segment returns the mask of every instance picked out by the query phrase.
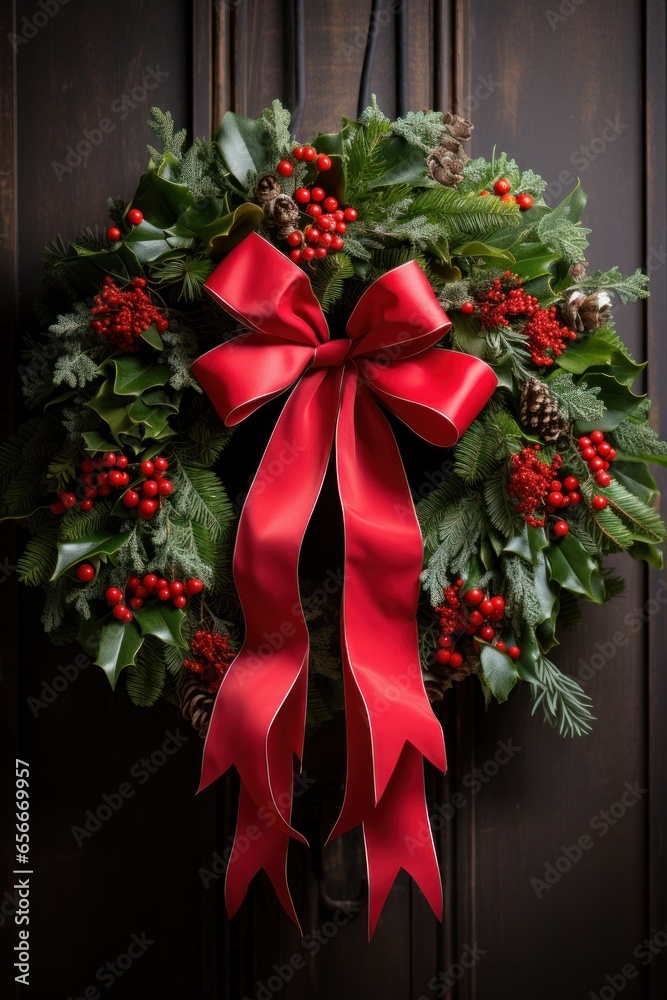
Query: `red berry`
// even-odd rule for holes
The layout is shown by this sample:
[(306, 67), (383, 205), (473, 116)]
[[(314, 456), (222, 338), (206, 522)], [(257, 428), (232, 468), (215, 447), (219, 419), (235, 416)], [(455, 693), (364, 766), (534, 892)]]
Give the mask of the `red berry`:
[(83, 582), (88, 582), (94, 579), (96, 572), (94, 566), (89, 563), (82, 563), (77, 568), (76, 573), (77, 579)]
[(335, 212), (338, 208), (338, 202), (336, 198), (332, 196), (330, 196), (324, 199), (323, 206), (327, 212), (331, 213)]
[(561, 507), (563, 503), (563, 495), (560, 491), (555, 491), (548, 494), (547, 501), (549, 505), (555, 508)]
[(558, 537), (563, 537), (569, 532), (569, 528), (568, 524), (564, 521), (560, 520), (555, 523), (553, 527), (554, 534)]
[(149, 596), (149, 589), (141, 583), (136, 587), (134, 589), (134, 595), (139, 598), (144, 599)]
[(171, 494), (173, 486), (172, 481), (164, 479), (160, 479), (158, 483), (158, 494), (161, 496), (167, 496)]
[(139, 516), (143, 519), (151, 519), (155, 514), (159, 505), (155, 499), (149, 498), (145, 498), (140, 500), (138, 507)]
[(322, 153), (317, 156), (316, 163), (317, 168), (321, 172), (325, 172), (329, 170), (332, 166), (332, 162), (330, 158), (325, 154)]
[(119, 588), (115, 587), (110, 587), (105, 590), (105, 599), (109, 605), (115, 605), (119, 603), (122, 599), (122, 592)]
[(312, 188), (311, 193), (311, 197), (314, 202), (321, 202), (325, 197), (326, 193), (323, 188), (317, 186)]
[(315, 251), (316, 256), (319, 260), (327, 256), (327, 248), (320, 246), (318, 246)]
[(131, 591), (135, 591), (141, 585), (141, 581), (139, 577), (135, 575), (131, 575), (127, 581), (127, 589)]
[(168, 460), (163, 456), (159, 456), (154, 459), (154, 470), (158, 472), (163, 472), (167, 470), (169, 466)]
[(503, 641), (499, 640), (495, 645), (495, 648), (502, 652), (506, 652), (506, 645)]
[(463, 658), (461, 654), (457, 652), (451, 653), (449, 664), (450, 668), (455, 669), (459, 668), (463, 662)]
[(577, 477), (570, 475), (565, 478), (563, 484), (565, 488), (568, 492), (578, 489), (579, 485), (579, 481)]
[(152, 497), (156, 496), (158, 492), (158, 483), (153, 479), (147, 479), (142, 485), (142, 491), (145, 496)]
[(300, 230), (296, 230), (288, 234), (286, 240), (288, 244), (293, 247), (301, 247), (303, 240), (303, 235)]
[(321, 231), (315, 226), (308, 226), (305, 232), (306, 241), (311, 244), (315, 244), (319, 242), (321, 234)]
[(320, 246), (327, 248), (331, 245), (333, 238), (331, 233), (327, 232), (321, 232), (319, 236), (318, 242)]
[(479, 632), (480, 638), (486, 641), (491, 641), (495, 635), (495, 631), (491, 625), (486, 625), (481, 628)]
[(203, 590), (204, 586), (203, 582), (198, 578), (192, 578), (186, 581), (185, 588), (187, 594), (192, 595), (196, 594)]
[(474, 610), (469, 614), (468, 619), (469, 622), (476, 627), (477, 627), (483, 624), (485, 619), (485, 615), (479, 610)]
[(111, 489), (112, 489), (111, 485), (107, 482), (99, 486), (98, 491), (99, 495), (103, 496), (107, 496), (111, 493)]
[(441, 648), (436, 651), (435, 656), (437, 662), (443, 665), (448, 664), (452, 655), (449, 649)]
[(87, 512), (94, 508), (94, 503), (91, 498), (87, 498), (80, 501), (79, 507), (82, 511)]
[(591, 443), (591, 439), (586, 436), (582, 436), (584, 437), (579, 438), (578, 443), (580, 450), (590, 447)]
[(171, 595), (168, 587), (163, 587), (158, 590), (157, 594), (159, 601), (166, 601), (170, 599)]
[(562, 491), (562, 484), (560, 480), (554, 479), (550, 485), (550, 491), (555, 491), (559, 492)]
[(174, 597), (172, 602), (174, 607), (178, 608), (182, 608), (187, 605), (187, 600), (186, 596), (181, 594), (181, 595)]
[(584, 460), (589, 461), (596, 457), (597, 453), (595, 448), (590, 445), (583, 449), (581, 453)]
[(322, 214), (323, 210), (321, 205), (312, 203), (307, 206), (306, 212), (314, 218), (316, 218)]
[(299, 145), (293, 148), (293, 154), (294, 158), (298, 161), (302, 161), (304, 158), (304, 152), (305, 148), (303, 145)]
[(112, 613), (118, 620), (124, 623), (132, 621), (133, 615), (129, 608), (122, 604), (117, 604), (113, 609)]
[(490, 194), (490, 192), (488, 190), (484, 189), (478, 192), (479, 196), (489, 196)]
[(86, 473), (90, 473), (94, 471), (95, 467), (94, 463), (90, 459), (86, 458), (81, 463), (80, 467), (82, 472)]
[(128, 221), (134, 226), (140, 225), (143, 221), (144, 217), (142, 212), (138, 209), (134, 208), (128, 211), (127, 216)]
[(159, 589), (168, 588), (168, 581), (164, 578), (160, 578), (158, 579), (157, 588)]
[(595, 457), (588, 462), (590, 468), (592, 472), (597, 472), (603, 469), (604, 464), (604, 460), (598, 457)]
[(296, 264), (300, 263), (302, 252), (300, 249), (293, 249), (289, 255), (290, 259)]
[(118, 488), (124, 484), (124, 473), (121, 471), (116, 469), (112, 469), (108, 476), (108, 481), (111, 486)]
[(576, 505), (581, 502), (582, 497), (580, 491), (571, 491), (568, 495), (569, 500), (571, 505)]
[(336, 226), (335, 220), (328, 214), (321, 214), (317, 219), (317, 227), (323, 231), (329, 231), (333, 230)]
[(520, 657), (521, 653), (519, 646), (511, 646), (507, 651), (508, 655), (514, 660), (516, 660)]
[(307, 162), (312, 162), (316, 159), (317, 153), (316, 149), (312, 146), (305, 146), (303, 154), (303, 160)]
[(345, 234), (347, 230), (347, 224), (344, 222), (337, 222), (335, 225), (335, 229), (337, 233), (341, 234)]
[(156, 574), (146, 574), (143, 579), (143, 585), (149, 590), (153, 590), (157, 588), (158, 584), (158, 578)]
[(311, 195), (309, 189), (304, 187), (301, 187), (296, 190), (293, 197), (295, 201), (299, 204), (305, 204), (309, 203), (311, 199)]
[(52, 503), (49, 508), (52, 514), (57, 515), (62, 515), (66, 509), (64, 504), (59, 500)]
[(129, 603), (131, 608), (135, 610), (138, 610), (143, 607), (144, 602), (142, 598), (139, 598), (135, 596), (130, 599)]
[(184, 585), (181, 581), (172, 581), (169, 585), (170, 594), (173, 598), (183, 594), (184, 589)]
[(521, 193), (516, 197), (516, 201), (522, 211), (526, 211), (532, 208), (534, 201), (533, 197), (529, 194), (525, 193)]
[(591, 503), (591, 507), (596, 511), (601, 511), (607, 507), (608, 503), (607, 498), (601, 495), (597, 495), (592, 498)]
[(615, 449), (611, 448), (606, 457), (610, 461), (611, 461), (615, 458), (617, 453)]
[(473, 588), (463, 595), (463, 599), (465, 603), (475, 606), (480, 604), (484, 598), (484, 595), (481, 589), (477, 588)]
[(609, 486), (612, 480), (611, 476), (608, 472), (601, 470), (596, 474), (595, 479), (596, 483), (601, 487), (605, 488)]
[(601, 443), (604, 439), (604, 435), (602, 431), (598, 430), (594, 430), (590, 435), (590, 439), (593, 444), (597, 445)]
[(276, 171), (279, 175), (286, 178), (291, 176), (294, 171), (294, 167), (292, 163), (288, 160), (283, 159), (277, 164)]
[(606, 441), (602, 441), (597, 447), (597, 454), (603, 458), (607, 458), (611, 450), (611, 445)]
[(59, 498), (61, 503), (65, 509), (69, 509), (75, 506), (77, 502), (77, 496), (72, 492), (67, 491), (60, 494)]
[(502, 596), (495, 596), (491, 599), (495, 609), (500, 611), (504, 613), (505, 607), (505, 602)]
[(121, 469), (126, 469), (129, 463), (129, 459), (124, 455), (118, 455), (116, 459), (116, 466)]
[(485, 598), (479, 605), (479, 610), (485, 618), (494, 611), (494, 604), (489, 598)]
[(344, 210), (344, 214), (345, 220), (349, 222), (353, 222), (357, 220), (358, 216), (358, 212), (356, 208), (352, 207), (349, 207)]
[(122, 502), (125, 507), (130, 509), (136, 507), (140, 501), (140, 497), (138, 493), (134, 490), (127, 490), (122, 498)]
[(312, 247), (306, 247), (302, 252), (302, 259), (305, 261), (309, 261), (315, 258), (315, 249)]
[(338, 235), (333, 237), (331, 245), (331, 251), (337, 252), (341, 250), (344, 245), (344, 240)]
[(500, 200), (506, 202), (510, 202), (514, 203), (516, 200), (514, 196), (508, 193), (507, 193), (500, 195)]
[(107, 238), (110, 242), (118, 242), (121, 238), (122, 234), (120, 229), (114, 225), (108, 229), (106, 234)]
[(470, 315), (474, 313), (475, 307), (474, 303), (471, 301), (466, 301), (461, 305), (460, 310), (462, 314), (466, 315)]
[(443, 648), (450, 648), (452, 645), (452, 641), (451, 636), (446, 634), (441, 634), (438, 639), (438, 645)]
[(103, 457), (103, 464), (107, 466), (113, 466), (116, 464), (117, 458), (116, 454), (112, 452), (108, 452)]
[(149, 460), (145, 460), (140, 463), (140, 471), (145, 477), (149, 477), (153, 475), (154, 470), (154, 466), (153, 462)]
[(510, 190), (511, 186), (509, 181), (505, 178), (501, 177), (494, 183), (493, 188), (495, 194), (501, 196), (507, 194)]

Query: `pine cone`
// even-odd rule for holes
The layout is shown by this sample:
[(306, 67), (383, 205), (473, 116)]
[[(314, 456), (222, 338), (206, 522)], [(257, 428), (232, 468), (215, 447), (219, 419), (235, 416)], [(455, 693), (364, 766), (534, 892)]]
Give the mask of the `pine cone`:
[(581, 281), (585, 274), (588, 266), (588, 261), (580, 261), (570, 266), (568, 270), (569, 276), (576, 282)]
[(431, 670), (424, 673), (424, 683), (427, 695), (431, 704), (435, 704), (444, 700), (445, 692), (451, 688), (454, 682), (463, 680), (472, 674), (478, 673), (479, 660), (477, 655), (470, 652), (465, 655), (462, 665), (455, 669), (441, 668), (439, 664), (434, 664)]
[(297, 228), (299, 217), (299, 208), (297, 204), (289, 195), (280, 194), (264, 205), (265, 218), (268, 223), (278, 227), (278, 238), (284, 239)]
[(183, 717), (198, 731), (201, 738), (205, 738), (209, 725), (216, 694), (209, 692), (206, 686), (202, 684), (196, 676), (190, 675), (185, 678), (180, 688), (180, 706)]
[(582, 292), (574, 290), (570, 293), (560, 308), (561, 314), (565, 323), (571, 328), (579, 332), (596, 330), (611, 319), (611, 299), (607, 292), (602, 291), (586, 295)]
[(439, 145), (431, 150), (427, 158), (427, 165), (430, 175), (439, 183), (445, 186), (454, 187), (460, 183), (463, 178), (462, 169), (468, 158), (463, 148), (463, 143), (469, 140), (473, 127), (470, 122), (450, 112), (443, 114), (444, 132)]
[(266, 173), (261, 176), (258, 181), (255, 190), (255, 195), (259, 205), (263, 206), (272, 201), (281, 193), (281, 187), (280, 182), (274, 174), (270, 173)]
[(559, 414), (558, 400), (550, 391), (546, 385), (535, 378), (530, 378), (523, 386), (521, 401), (521, 419), (524, 426), (537, 433), (548, 443), (555, 443), (568, 428), (568, 422)]

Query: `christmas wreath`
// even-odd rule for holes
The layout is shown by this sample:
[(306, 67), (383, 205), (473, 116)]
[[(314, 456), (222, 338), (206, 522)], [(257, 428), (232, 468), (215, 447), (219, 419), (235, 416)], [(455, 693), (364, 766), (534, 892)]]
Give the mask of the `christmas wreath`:
[[(214, 136), (186, 146), (170, 115), (153, 108), (150, 126), (160, 140), (130, 204), (109, 200), (110, 227), (48, 246), (37, 314), (43, 333), (27, 338), (21, 371), (26, 405), (36, 412), (0, 450), (4, 518), (18, 520), (30, 535), (18, 563), (22, 582), (45, 589), (44, 627), (56, 644), (78, 640), (115, 686), (122, 672), (131, 701), (145, 707), (163, 696), (177, 703), (203, 736), (210, 727), (216, 692), (232, 688), (235, 665), (257, 623), (270, 638), (283, 628), (272, 605), (265, 576), (286, 570), (267, 524), (283, 490), (297, 508), (312, 485), (302, 470), (312, 460), (326, 466), (334, 434), (344, 514), (359, 601), (383, 568), (361, 566), (369, 552), (392, 573), (413, 513), (412, 502), (376, 457), (399, 461), (392, 433), (366, 402), (365, 388), (428, 441), (447, 446), (436, 474), (410, 483), (423, 539), (422, 597), (418, 612), (421, 688), (436, 703), (453, 682), (475, 674), (487, 699), (505, 700), (520, 679), (531, 688), (534, 704), (564, 734), (583, 734), (591, 728), (591, 704), (581, 687), (549, 658), (560, 628), (579, 623), (581, 601), (605, 602), (621, 591), (624, 581), (605, 567), (604, 556), (621, 551), (660, 567), (664, 532), (648, 463), (667, 464), (667, 447), (648, 425), (649, 401), (631, 390), (644, 365), (634, 361), (615, 328), (611, 305), (647, 296), (646, 275), (586, 270), (587, 231), (580, 222), (586, 199), (579, 185), (554, 209), (544, 202), (545, 181), (505, 155), (470, 160), (463, 151), (473, 126), (452, 113), (416, 112), (391, 122), (374, 103), (358, 118), (301, 146), (290, 134), (290, 116), (277, 100), (255, 120), (228, 112)], [(313, 727), (343, 708), (343, 678), (352, 654), (338, 643), (339, 597), (302, 578), (298, 612), (310, 633), (309, 672), (294, 675), (281, 695), (287, 756), (276, 751), (265, 785), (243, 775), (241, 814), (268, 801), (277, 837), (297, 836), (275, 794), (299, 746), (297, 687)], [(330, 409), (340, 414), (321, 457), (314, 435), (304, 462), (298, 445), (270, 490), (257, 474), (232, 559), (238, 511), (225, 492), (225, 452), (234, 424), (303, 375), (279, 422), (284, 446), (297, 392), (310, 408), (304, 424), (323, 425)], [(367, 813), (381, 813), (389, 783), (419, 781), (421, 753), (444, 765), (436, 742), (404, 730), (380, 781), (373, 710), (353, 669), (345, 679), (345, 696), (364, 700), (372, 735), (353, 735), (359, 756), (371, 739), (373, 800), (349, 805), (346, 826), (365, 821), (369, 854), (378, 835)], [(292, 909), (282, 872), (265, 855), (230, 890), (234, 910), (254, 869), (266, 866), (287, 908)], [(354, 518), (376, 490), (382, 536), (369, 543)], [(244, 749), (253, 703), (233, 718), (219, 716)], [(232, 763), (208, 739), (209, 781)], [(397, 765), (405, 741), (419, 745), (418, 772)], [(287, 636), (269, 641), (272, 676), (279, 677)], [(389, 678), (405, 711), (413, 693), (400, 674)], [(389, 876), (376, 870), (375, 924)], [(388, 589), (378, 615), (400, 618)], [(356, 390), (333, 372), (361, 371)], [(378, 826), (396, 821), (388, 804)], [(274, 380), (274, 355), (287, 372)], [(429, 877), (402, 859), (423, 885)], [(268, 758), (272, 719), (264, 721)], [(243, 557), (252, 540), (260, 555)], [(330, 392), (329, 410), (316, 402)]]

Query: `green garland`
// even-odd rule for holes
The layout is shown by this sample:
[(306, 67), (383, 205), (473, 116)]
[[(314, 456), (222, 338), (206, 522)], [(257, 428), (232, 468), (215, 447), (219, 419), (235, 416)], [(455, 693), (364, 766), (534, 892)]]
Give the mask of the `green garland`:
[[(506, 613), (494, 644), (463, 638), (464, 672), (478, 675), (486, 696), (504, 700), (520, 678), (531, 686), (536, 706), (564, 733), (585, 733), (591, 722), (589, 701), (579, 686), (548, 659), (559, 625), (577, 623), (579, 601), (603, 602), (618, 593), (622, 583), (603, 568), (605, 555), (623, 550), (658, 567), (665, 529), (653, 506), (657, 492), (646, 463), (667, 464), (667, 449), (648, 424), (649, 402), (630, 388), (641, 370), (617, 335), (609, 308), (612, 296), (624, 303), (648, 294), (645, 275), (585, 271), (586, 230), (579, 223), (586, 199), (578, 185), (556, 209), (543, 203), (544, 180), (505, 156), (467, 160), (462, 150), (467, 123), (435, 112), (413, 113), (392, 123), (373, 103), (357, 121), (345, 120), (339, 133), (317, 135), (311, 143), (333, 163), (324, 180), (328, 193), (359, 210), (340, 251), (306, 266), (324, 311), (343, 319), (366, 286), (383, 273), (411, 259), (419, 262), (454, 323), (448, 347), (484, 358), (495, 368), (500, 385), (492, 401), (454, 448), (452, 469), (418, 507), (425, 542), (424, 605), (420, 613), (424, 668), (429, 684), (448, 686), (447, 674), (433, 657), (438, 628), (432, 609), (457, 581), (504, 597)], [(258, 193), (257, 182), (293, 151), (289, 113), (276, 101), (255, 121), (229, 112), (214, 136), (187, 148), (170, 115), (153, 108), (150, 125), (159, 140), (131, 203), (144, 218), (132, 226), (125, 203), (109, 200), (109, 215), (121, 238), (90, 229), (68, 245), (59, 240), (47, 248), (37, 313), (43, 333), (26, 341), (22, 372), (26, 405), (36, 412), (0, 450), (3, 516), (20, 522), (30, 535), (18, 565), (22, 582), (46, 589), (44, 626), (56, 644), (78, 638), (114, 686), (123, 671), (134, 703), (149, 706), (161, 695), (175, 699), (184, 677), (183, 663), (193, 633), (204, 626), (239, 641), (242, 625), (230, 570), (235, 514), (216, 470), (230, 437), (190, 374), (192, 360), (237, 330), (201, 289), (219, 259), (254, 229), (288, 253), (289, 249)], [(56, 516), (50, 509), (59, 492), (81, 487), (80, 464), (109, 452), (124, 454), (135, 478), (139, 462), (167, 455), (172, 492), (162, 497), (155, 517), (144, 520), (112, 493)], [(557, 461), (580, 480), (581, 502), (567, 511), (567, 536), (553, 535), (554, 518), (547, 512), (544, 527), (526, 523), (511, 489), (513, 462), (537, 443), (542, 462)], [(91, 326), (91, 305), (109, 275), (120, 290), (140, 278), (168, 328), (144, 330), (136, 352), (124, 353)], [(547, 348), (548, 363), (536, 363), (525, 314), (489, 326), (483, 307), (496, 278), (505, 295), (519, 287), (570, 332), (561, 354)], [(342, 706), (334, 639), (337, 609), (326, 604), (309, 614), (314, 647), (309, 719), (314, 725)], [(113, 618), (104, 590), (149, 572), (170, 579), (200, 578), (205, 588), (182, 608), (151, 600), (125, 624)], [(526, 423), (521, 404), (529, 380), (535, 378), (556, 408), (562, 431), (554, 443)], [(611, 485), (599, 490), (576, 441), (598, 427), (616, 452)], [(278, 180), (287, 197), (316, 177), (314, 166), (298, 161), (291, 176)], [(95, 578), (82, 583), (75, 570), (84, 561), (94, 566)], [(606, 509), (595, 511), (591, 498), (603, 491)], [(585, 298), (595, 315), (576, 309)], [(497, 197), (506, 183), (513, 196)], [(515, 660), (504, 650), (519, 646)], [(302, 213), (297, 228), (312, 220)]]

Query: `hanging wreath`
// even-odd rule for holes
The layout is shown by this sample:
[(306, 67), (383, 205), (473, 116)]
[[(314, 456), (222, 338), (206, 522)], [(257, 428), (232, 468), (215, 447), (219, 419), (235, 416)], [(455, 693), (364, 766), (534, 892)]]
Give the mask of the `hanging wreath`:
[[(265, 817), (257, 844), (228, 867), (227, 906), (234, 912), (256, 870), (266, 868), (286, 909), (294, 915), (284, 870), (291, 816), (292, 754), (302, 752), (306, 708), (311, 729), (347, 706), (348, 792), (335, 833), (364, 822), (369, 867), (371, 930), (400, 865), (414, 874), (437, 912), (441, 891), (432, 843), (413, 851), (406, 842), (427, 820), (422, 783), (422, 756), (445, 768), (441, 729), (430, 708), (454, 682), (475, 674), (488, 700), (504, 701), (520, 679), (559, 732), (578, 736), (591, 728), (591, 705), (581, 687), (548, 658), (560, 627), (578, 623), (580, 601), (606, 602), (624, 585), (604, 564), (604, 556), (621, 551), (660, 567), (665, 528), (653, 504), (657, 494), (647, 463), (667, 464), (667, 447), (648, 425), (649, 401), (631, 388), (644, 366), (634, 361), (615, 328), (611, 305), (647, 296), (647, 277), (613, 269), (587, 274), (583, 192), (578, 185), (555, 209), (544, 204), (545, 181), (505, 156), (469, 159), (463, 150), (473, 126), (455, 115), (421, 111), (392, 122), (373, 104), (356, 120), (299, 146), (289, 132), (290, 117), (277, 100), (255, 120), (228, 112), (216, 134), (187, 148), (170, 115), (153, 108), (150, 126), (160, 140), (130, 205), (110, 199), (111, 228), (48, 246), (37, 312), (44, 333), (26, 340), (22, 389), (33, 415), (0, 450), (4, 518), (19, 520), (30, 536), (18, 563), (21, 581), (45, 588), (44, 627), (56, 644), (78, 640), (115, 686), (122, 672), (130, 699), (139, 706), (169, 697), (205, 736), (204, 785), (235, 763), (242, 779), (239, 824)], [(300, 546), (333, 450), (345, 530), (346, 560), (343, 593), (297, 577)], [(225, 491), (225, 449), (235, 424), (291, 388), (239, 519)], [(446, 453), (436, 476), (408, 485), (386, 409)]]

